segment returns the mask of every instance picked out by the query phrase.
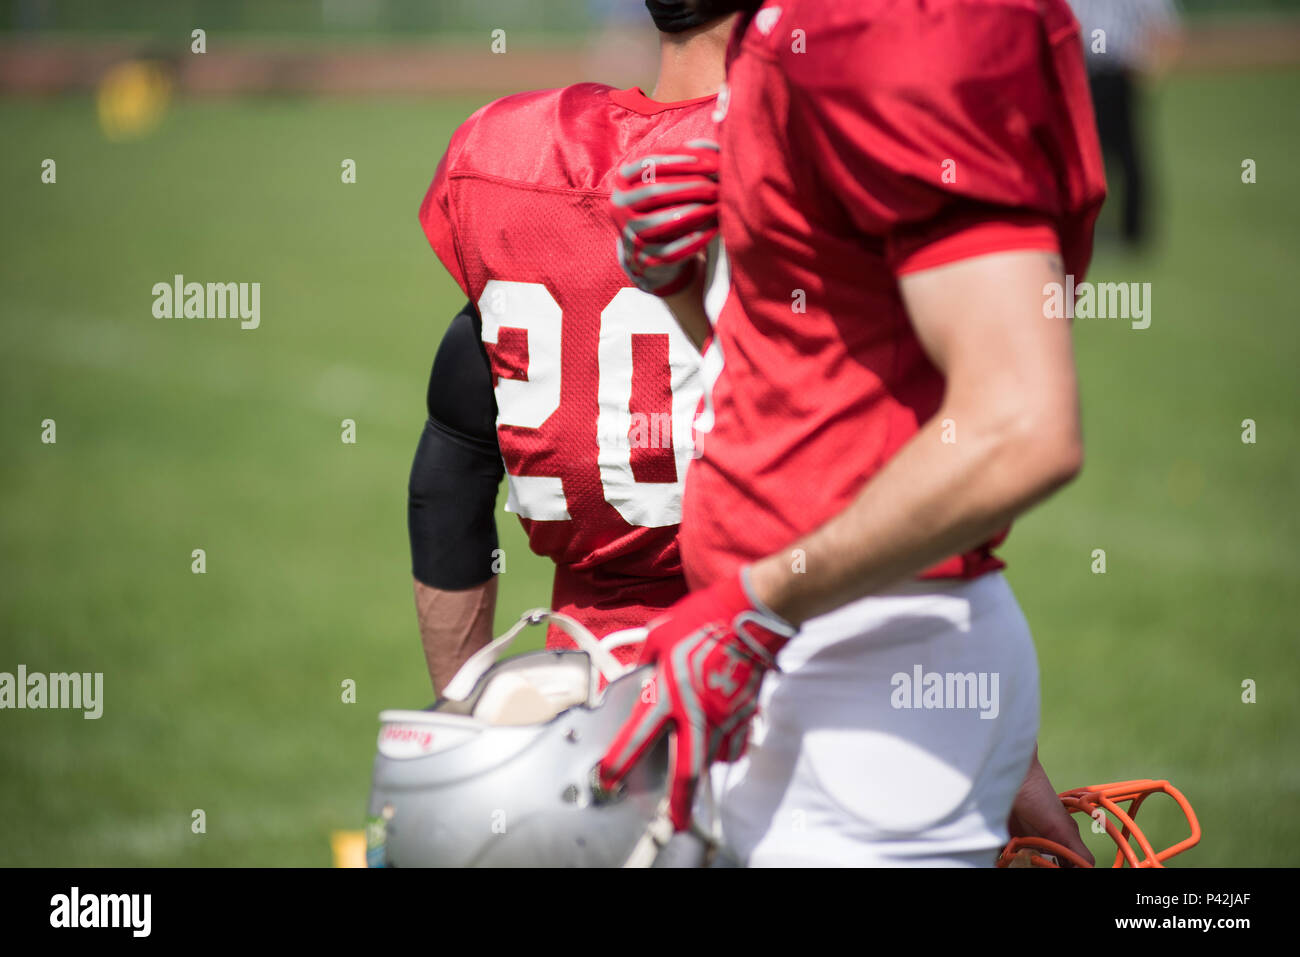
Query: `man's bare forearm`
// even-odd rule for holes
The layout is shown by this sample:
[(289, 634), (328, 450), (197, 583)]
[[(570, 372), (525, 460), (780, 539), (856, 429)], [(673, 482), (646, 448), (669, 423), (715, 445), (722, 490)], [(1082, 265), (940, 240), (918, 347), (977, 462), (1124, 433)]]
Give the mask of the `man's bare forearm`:
[[(989, 435), (981, 436), (970, 419), (942, 409), (883, 470), (868, 483), (846, 510), (786, 550), (772, 555), (753, 566), (752, 579), (757, 595), (776, 612), (795, 624), (911, 577), (947, 557), (987, 542), (1016, 516), (1069, 480), (1077, 467), (1065, 451), (1051, 468), (1034, 462), (1020, 443)], [(967, 437), (950, 445), (941, 441), (946, 419), (967, 427)]]
[(1093, 856), (1081, 839), (1077, 823), (1066, 810), (1039, 759), (1037, 744), (1028, 770), (1014, 800), (1008, 823), (1008, 830), (1012, 837), (1034, 836), (1047, 838), (1064, 845), (1090, 864), (1096, 863)]
[(470, 656), (491, 641), (497, 593), (497, 579), (494, 575), (481, 585), (462, 590), (448, 591), (434, 588), (413, 579), (415, 598), (422, 643), (432, 683), (436, 694), (441, 696), (446, 685)]

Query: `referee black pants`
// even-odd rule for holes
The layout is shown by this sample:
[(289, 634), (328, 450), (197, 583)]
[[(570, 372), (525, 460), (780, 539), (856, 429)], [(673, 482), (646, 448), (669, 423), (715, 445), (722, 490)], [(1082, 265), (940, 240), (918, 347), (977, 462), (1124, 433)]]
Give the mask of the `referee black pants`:
[(1098, 127), (1099, 138), (1108, 166), (1119, 170), (1122, 181), (1121, 231), (1125, 240), (1135, 244), (1143, 241), (1147, 235), (1148, 193), (1143, 150), (1139, 139), (1138, 120), (1138, 91), (1133, 72), (1128, 70), (1112, 70), (1092, 73), (1089, 78)]

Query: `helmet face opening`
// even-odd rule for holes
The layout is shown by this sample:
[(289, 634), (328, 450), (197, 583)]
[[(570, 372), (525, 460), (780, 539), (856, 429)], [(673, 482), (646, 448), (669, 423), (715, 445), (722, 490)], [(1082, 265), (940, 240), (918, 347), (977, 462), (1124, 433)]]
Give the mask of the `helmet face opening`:
[[(1195, 813), (1185, 796), (1166, 780), (1143, 779), (1074, 789), (1059, 795), (1066, 810), (1071, 814), (1080, 813), (1094, 821), (1104, 824), (1105, 832), (1117, 848), (1111, 867), (1162, 868), (1167, 860), (1197, 844), (1201, 836), (1201, 829)], [(1054, 868), (1063, 866), (1092, 867), (1067, 847), (1041, 837), (1018, 837), (1011, 840), (1003, 850), (997, 862), (997, 867), (1031, 867)], [(1189, 836), (1158, 851), (1135, 821), (1138, 811), (1149, 796), (1161, 793), (1170, 797), (1182, 813), (1189, 828)]]
[(542, 724), (571, 707), (580, 705), (595, 706), (599, 703), (599, 684), (587, 654), (582, 652), (562, 653), (541, 651), (523, 654), (498, 663), (479, 679), (468, 696), (462, 700), (443, 698), (432, 709), (439, 714), (470, 716), (488, 726), (514, 726)]

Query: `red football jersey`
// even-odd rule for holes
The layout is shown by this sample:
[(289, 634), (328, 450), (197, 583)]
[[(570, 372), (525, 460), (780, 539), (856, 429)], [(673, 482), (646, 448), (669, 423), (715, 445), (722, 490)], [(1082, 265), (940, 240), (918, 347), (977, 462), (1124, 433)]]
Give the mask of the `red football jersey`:
[[(1063, 254), (1067, 271), (1081, 278), (1090, 258), (1092, 226), (1106, 188), (1077, 25), (1063, 0), (775, 0), (736, 26), (721, 112), (721, 226), (733, 283), (718, 316), (705, 378), (715, 376), (685, 494), (682, 546), (688, 581), (697, 588), (747, 562), (781, 549), (843, 510), (863, 486), (940, 407), (945, 383), (917, 340), (899, 295), (900, 274), (986, 253), (1016, 249), (1056, 250)], [(991, 550), (998, 540), (938, 564), (923, 577), (973, 577), (1003, 566)]]
[[(686, 593), (677, 542), (683, 474), (691, 456), (691, 421), (701, 396), (697, 352), (661, 301), (630, 286), (618, 263), (608, 203), (615, 169), (648, 153), (712, 134), (715, 97), (661, 105), (636, 90), (620, 91), (590, 83), (505, 97), (478, 110), (454, 134), (420, 210), (420, 221), (437, 255), (478, 310), (495, 381), (498, 438), (508, 480), (507, 510), (518, 514), (534, 551), (556, 561), (553, 607), (579, 619), (598, 635), (641, 624)], [(552, 628), (552, 646), (569, 642)]]

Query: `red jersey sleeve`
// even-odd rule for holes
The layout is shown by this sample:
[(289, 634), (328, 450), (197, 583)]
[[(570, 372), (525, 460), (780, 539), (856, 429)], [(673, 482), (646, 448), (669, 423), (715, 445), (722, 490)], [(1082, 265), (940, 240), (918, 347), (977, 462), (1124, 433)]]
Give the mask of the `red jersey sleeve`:
[(422, 228), (436, 255), (467, 297), (472, 298), (460, 246), (455, 205), (455, 192), (453, 188), (458, 161), (471, 135), (475, 124), (482, 110), (467, 119), (453, 134), (447, 150), (438, 164), (431, 184), (420, 207), (419, 217)]
[(1091, 254), (1092, 225), (1106, 190), (1078, 26), (1064, 0), (933, 0), (927, 3), (830, 4), (835, 13), (813, 17), (821, 29), (809, 30), (806, 52), (775, 46), (789, 81), (791, 117), (805, 126), (808, 157), (856, 227), (881, 241), (890, 267), (898, 274), (990, 252), (1027, 248), (1061, 250), (1069, 271), (1082, 276)]

